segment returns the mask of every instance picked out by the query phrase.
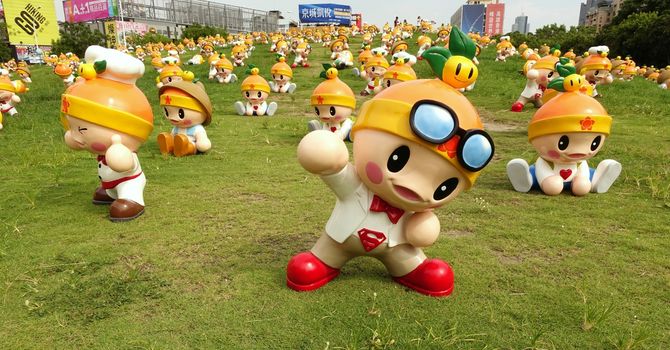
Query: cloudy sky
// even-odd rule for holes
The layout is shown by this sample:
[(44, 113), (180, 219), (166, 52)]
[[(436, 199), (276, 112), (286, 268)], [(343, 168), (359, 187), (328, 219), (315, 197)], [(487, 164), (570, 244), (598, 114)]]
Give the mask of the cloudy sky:
[[(400, 0), (369, 1), (365, 0), (353, 1), (348, 0), (316, 1), (292, 0), (213, 0), (217, 2), (253, 8), (263, 10), (280, 10), (287, 19), (298, 19), (298, 4), (325, 3), (329, 2), (350, 5), (354, 13), (362, 13), (363, 21), (381, 26), (386, 22), (392, 22), (395, 16), (399, 16), (400, 20), (406, 19), (412, 22), (416, 22), (417, 16), (440, 23), (448, 23), (451, 16), (466, 0), (422, 0), (418, 1)], [(530, 29), (532, 31), (547, 24), (556, 23), (572, 26), (577, 24), (581, 0), (501, 0), (505, 5), (504, 32), (511, 31), (511, 27), (515, 17), (523, 13), (529, 17)], [(59, 19), (63, 18), (61, 0), (54, 0)], [(415, 6), (409, 5), (413, 3), (419, 4)]]

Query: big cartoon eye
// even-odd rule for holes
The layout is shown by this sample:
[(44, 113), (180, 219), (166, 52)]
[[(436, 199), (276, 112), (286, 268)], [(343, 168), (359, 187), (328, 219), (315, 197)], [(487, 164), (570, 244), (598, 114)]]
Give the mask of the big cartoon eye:
[(569, 137), (566, 135), (562, 135), (559, 140), (558, 145), (559, 150), (563, 151), (567, 149), (569, 145)]
[(258, 98), (261, 98), (262, 94), (260, 91), (257, 93)]
[(410, 157), (410, 148), (404, 145), (395, 149), (389, 157), (387, 162), (387, 166), (388, 170), (394, 173), (398, 172), (404, 168), (408, 161)]
[(458, 178), (450, 178), (439, 185), (435, 191), (433, 197), (436, 202), (448, 197), (458, 186), (459, 182)]
[(185, 115), (184, 110), (180, 108), (178, 112), (178, 115), (180, 119), (184, 119)]
[(283, 80), (284, 79), (283, 75), (280, 75), (280, 80)]
[(386, 86), (389, 87), (391, 86), (391, 81), (389, 80), (386, 81)]
[(552, 78), (554, 74), (553, 70), (552, 72), (549, 72), (547, 76), (548, 78)]
[(168, 82), (172, 82), (172, 77), (168, 77)]
[(169, 117), (169, 113), (167, 109), (168, 108), (164, 108), (165, 116), (168, 117)]
[(318, 107), (315, 107), (315, 112), (318, 117), (320, 115), (320, 111)]
[(247, 90), (246, 95), (246, 97), (250, 97), (250, 94)]
[(458, 63), (455, 73), (458, 76), (459, 75), (462, 68), (462, 64), (460, 63)]
[(336, 110), (334, 106), (331, 106), (329, 110), (329, 112), (331, 116), (335, 116), (336, 112)]
[(596, 136), (592, 142), (591, 146), (590, 147), (591, 151), (595, 151), (600, 145), (602, 140), (602, 136), (598, 135), (600, 136)]

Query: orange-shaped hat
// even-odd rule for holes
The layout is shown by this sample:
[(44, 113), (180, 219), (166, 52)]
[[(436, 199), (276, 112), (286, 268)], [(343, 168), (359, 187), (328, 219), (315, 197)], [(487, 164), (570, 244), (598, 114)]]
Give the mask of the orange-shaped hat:
[(608, 71), (612, 69), (612, 64), (608, 57), (607, 58), (609, 50), (606, 46), (602, 46), (598, 47), (593, 47), (589, 49), (589, 55), (580, 62), (580, 74), (584, 74), (586, 71), (593, 70), (608, 70)]
[(328, 105), (333, 105), (347, 107), (353, 109), (356, 107), (356, 101), (354, 93), (348, 85), (338, 78), (338, 72), (336, 68), (330, 68), (325, 72), (326, 80), (320, 83), (313, 91), (311, 98), (311, 106)]
[(385, 73), (383, 77), (385, 79), (393, 79), (401, 81), (417, 80), (417, 77), (415, 72), (410, 65), (405, 64), (403, 59), (398, 59)]
[(215, 65), (217, 68), (221, 68), (231, 70), (233, 70), (233, 65), (231, 61), (224, 55), (226, 54), (221, 54), (216, 61)]
[(557, 70), (556, 69), (556, 65), (559, 61), (560, 57), (560, 52), (557, 48), (552, 48), (553, 52), (545, 56), (541, 57), (533, 67), (535, 69), (545, 69), (553, 71)]
[(278, 62), (274, 64), (271, 68), (271, 73), (274, 74), (280, 74), (288, 77), (291, 78), (293, 77), (293, 73), (291, 68), (285, 61), (285, 57), (281, 56), (278, 58)]
[(54, 69), (54, 73), (63, 78), (67, 77), (73, 73), (72, 69), (66, 61), (59, 61), (55, 67)]
[(248, 72), (250, 75), (243, 80), (241, 86), (241, 91), (245, 91), (254, 90), (261, 91), (269, 93), (270, 91), (270, 87), (268, 83), (264, 78), (259, 75), (259, 69), (250, 65), (250, 68)]
[(373, 57), (373, 54), (369, 46), (366, 46), (364, 50), (359, 54), (358, 58), (358, 62), (365, 64), (365, 63), (369, 58)]
[(183, 72), (183, 70), (177, 65), (173, 63), (168, 63), (161, 71), (159, 75), (159, 79), (163, 79), (167, 77), (178, 76), (182, 76)]
[(365, 66), (366, 68), (373, 67), (373, 66), (378, 67), (389, 68), (389, 64), (387, 60), (384, 57), (381, 52), (377, 52), (376, 55), (373, 56), (366, 61)]

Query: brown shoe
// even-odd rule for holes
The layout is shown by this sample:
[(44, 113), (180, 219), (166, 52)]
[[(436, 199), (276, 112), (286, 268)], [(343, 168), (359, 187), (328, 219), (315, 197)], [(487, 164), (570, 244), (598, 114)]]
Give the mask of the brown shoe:
[(117, 199), (111, 204), (110, 211), (110, 220), (113, 222), (118, 222), (129, 221), (134, 219), (140, 216), (144, 213), (144, 206), (141, 205), (131, 200), (123, 199)]
[(371, 94), (365, 90), (364, 90), (360, 92), (361, 97), (362, 96), (367, 96)]
[(164, 132), (158, 135), (157, 140), (161, 154), (167, 155), (173, 152), (174, 144), (173, 138), (172, 134)]
[(196, 150), (195, 145), (190, 142), (187, 136), (182, 134), (174, 135), (174, 156), (179, 157), (196, 154)]
[(96, 205), (108, 205), (112, 203), (115, 199), (108, 195), (106, 191), (106, 190), (101, 187), (98, 187), (95, 192), (93, 198), (92, 203)]

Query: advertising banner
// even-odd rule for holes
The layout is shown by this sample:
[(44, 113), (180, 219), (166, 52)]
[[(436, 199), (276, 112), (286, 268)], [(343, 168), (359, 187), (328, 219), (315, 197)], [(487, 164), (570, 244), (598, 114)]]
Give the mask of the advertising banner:
[(324, 23), (349, 26), (351, 23), (351, 7), (347, 5), (331, 4), (309, 4), (305, 5), (301, 4), (299, 7), (299, 18), (301, 23), (319, 23), (326, 24)]
[(484, 33), (485, 5), (478, 4), (476, 5), (462, 5), (462, 17), (461, 30), (466, 33), (470, 32), (479, 33)]
[(115, 48), (118, 42), (116, 27), (116, 21), (106, 21), (104, 27), (105, 34), (106, 38), (106, 43), (108, 48)]
[(504, 13), (505, 5), (502, 3), (488, 4), (486, 8), (486, 12), (485, 33), (488, 35), (494, 35), (503, 34)]
[(80, 22), (91, 21), (99, 19), (103, 19), (115, 16), (115, 7), (110, 4), (111, 0), (71, 0), (72, 21), (77, 23)]
[(52, 40), (57, 40), (59, 37), (59, 31), (55, 9), (53, 0), (3, 0), (3, 3), (8, 35), (11, 44), (36, 45), (51, 45)]

